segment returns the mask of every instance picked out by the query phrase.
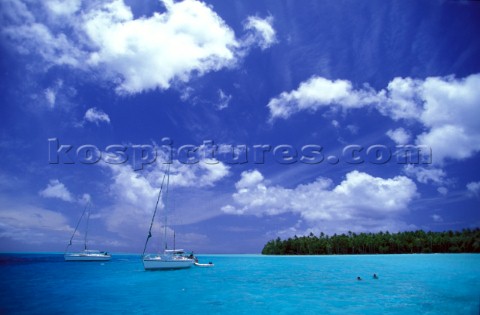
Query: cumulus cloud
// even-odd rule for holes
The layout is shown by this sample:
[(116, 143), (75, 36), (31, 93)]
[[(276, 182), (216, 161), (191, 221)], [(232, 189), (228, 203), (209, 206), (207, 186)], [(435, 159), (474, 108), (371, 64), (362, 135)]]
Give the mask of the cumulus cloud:
[(99, 125), (99, 123), (104, 122), (108, 124), (110, 123), (110, 119), (108, 115), (106, 113), (99, 109), (95, 108), (89, 108), (86, 112), (84, 117), (85, 121), (87, 121)]
[[(426, 131), (416, 136), (415, 144), (425, 145), (433, 149), (433, 163), (442, 164), (449, 159), (461, 160), (472, 156), (480, 151), (480, 120), (475, 118), (480, 116), (480, 74), (474, 74), (462, 79), (457, 79), (452, 76), (442, 77), (429, 77), (423, 80), (407, 78), (394, 78), (384, 90), (376, 91), (367, 86), (359, 89), (354, 89), (351, 81), (341, 80), (332, 81), (321, 77), (313, 77), (299, 85), (298, 89), (288, 92), (284, 92), (269, 101), (268, 105), (271, 121), (278, 118), (287, 118), (300, 111), (316, 111), (326, 107), (338, 107), (345, 110), (369, 106), (375, 108), (382, 114), (394, 120), (405, 120), (416, 121), (424, 126)], [(395, 142), (404, 141), (409, 138), (404, 129), (390, 130), (388, 134)]]
[(45, 0), (41, 2), (47, 9), (51, 13), (56, 16), (67, 16), (71, 15), (79, 10), (81, 6), (81, 0)]
[(435, 214), (431, 216), (434, 222), (440, 223), (438, 222), (443, 222), (443, 218), (439, 215)]
[(338, 80), (332, 81), (322, 77), (315, 76), (300, 84), (298, 89), (288, 92), (283, 92), (277, 97), (271, 99), (267, 105), (270, 111), (271, 119), (280, 118), (287, 118), (296, 113), (303, 110), (314, 111), (330, 106), (338, 105), (344, 108), (359, 108), (377, 101), (378, 97), (376, 92), (369, 88), (355, 90), (350, 81), (344, 80)]
[(421, 113), (421, 95), (422, 81), (409, 78), (402, 78), (398, 77), (389, 82), (385, 92), (385, 90), (383, 90), (378, 93), (379, 97), (377, 105), (378, 110), (384, 115), (390, 117), (394, 120), (407, 119), (417, 119)]
[(410, 133), (403, 128), (398, 128), (394, 130), (388, 130), (386, 134), (389, 137), (397, 144), (401, 144), (400, 145), (409, 143), (410, 137), (411, 137)]
[[(103, 210), (103, 215), (106, 219), (108, 229), (125, 236), (133, 231), (145, 231), (155, 205), (166, 169), (166, 165), (158, 161), (140, 171), (136, 171), (128, 164), (115, 165), (109, 164), (101, 164), (109, 170), (111, 175), (111, 181), (109, 189), (114, 205)], [(185, 164), (175, 161), (170, 165), (170, 172), (169, 187), (175, 191), (188, 187), (191, 195), (194, 190), (211, 187), (215, 185), (229, 174), (229, 167), (222, 163), (209, 163), (203, 160), (199, 163), (193, 164)], [(203, 213), (194, 213), (203, 208), (198, 205), (192, 205), (193, 213), (190, 219), (194, 221), (193, 216), (198, 218), (203, 217)], [(164, 207), (163, 200), (159, 205), (160, 210)], [(182, 198), (182, 203), (186, 203), (188, 198)]]
[(235, 185), (235, 186), (238, 190), (246, 188), (250, 188), (255, 186), (260, 183), (263, 182), (264, 178), (262, 174), (257, 170), (253, 170), (249, 171), (245, 171), (241, 173), (241, 178)]
[(331, 180), (326, 178), (318, 178), (313, 182), (292, 188), (287, 188), (269, 185), (264, 179), (262, 174), (256, 170), (243, 172), (240, 179), (236, 185), (237, 190), (233, 195), (234, 204), (226, 205), (222, 209), (225, 213), (241, 215), (276, 215), (288, 212), (298, 214), (310, 223), (327, 222), (340, 226), (346, 225), (355, 226), (362, 224), (374, 225), (384, 223), (407, 211), (409, 204), (417, 195), (415, 182), (404, 176), (399, 176), (387, 179), (372, 176), (366, 173), (354, 171), (347, 174), (345, 179), (335, 187)]
[(48, 198), (56, 198), (69, 202), (73, 202), (74, 200), (73, 196), (65, 186), (63, 183), (62, 183), (57, 179), (52, 179), (44, 190), (42, 190), (38, 193), (43, 197)]
[(156, 88), (168, 89), (172, 80), (188, 81), (193, 71), (201, 74), (230, 66), (235, 60), (235, 48), (239, 46), (234, 33), (216, 13), (203, 2), (195, 1), (169, 2), (167, 6), (167, 11), (163, 13), (155, 13), (148, 18), (135, 19), (129, 7), (117, 0), (106, 4), (100, 8), (92, 10), (85, 15), (84, 29), (89, 38), (97, 49), (91, 53), (88, 60), (89, 64), (96, 66), (104, 66), (109, 70), (117, 73), (124, 79), (117, 90), (124, 92), (133, 93)]
[[(200, 76), (206, 73), (234, 66), (238, 60), (246, 54), (251, 47), (257, 45), (264, 50), (275, 42), (275, 31), (272, 26), (273, 18), (248, 17), (244, 25), (246, 33), (243, 38), (237, 38), (234, 32), (212, 8), (204, 2), (191, 0), (179, 1), (163, 0), (165, 12), (155, 12), (150, 16), (135, 17), (130, 7), (122, 0), (111, 0), (82, 6), (79, 0), (70, 1), (50, 0), (43, 2), (43, 6), (38, 7), (18, 0), (7, 0), (2, 5), (6, 22), (1, 34), (23, 54), (38, 54), (50, 65), (66, 65), (87, 71), (93, 70), (116, 83), (118, 93), (131, 94), (156, 89), (168, 89), (173, 82), (187, 82), (194, 76)], [(58, 23), (61, 17), (62, 23)]]

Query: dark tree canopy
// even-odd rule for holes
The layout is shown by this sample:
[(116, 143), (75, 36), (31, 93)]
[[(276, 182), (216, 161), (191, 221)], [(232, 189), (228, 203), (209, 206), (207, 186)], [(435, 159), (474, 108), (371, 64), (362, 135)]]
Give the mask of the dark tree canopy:
[(278, 239), (269, 241), (262, 250), (262, 254), (267, 255), (319, 255), (342, 254), (393, 254), (416, 253), (480, 253), (480, 228), (474, 229), (465, 229), (461, 231), (431, 232), (425, 232), (421, 230), (395, 233), (384, 232), (374, 233), (354, 233), (349, 231), (347, 234), (329, 236), (322, 233), (318, 236), (311, 233), (307, 236), (289, 238), (285, 240)]

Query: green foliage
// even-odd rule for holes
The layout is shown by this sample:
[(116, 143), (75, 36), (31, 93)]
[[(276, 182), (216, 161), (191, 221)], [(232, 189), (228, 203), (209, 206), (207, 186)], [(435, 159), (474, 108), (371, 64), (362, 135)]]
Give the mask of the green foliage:
[(421, 230), (395, 233), (384, 232), (374, 233), (361, 233), (357, 234), (349, 231), (348, 234), (334, 235), (330, 237), (322, 232), (318, 237), (311, 233), (307, 236), (296, 237), (283, 240), (279, 238), (269, 241), (262, 250), (262, 254), (267, 255), (318, 255), (341, 254), (393, 254), (416, 253), (480, 253), (480, 227), (473, 230), (469, 229), (465, 229), (460, 232), (447, 231), (445, 232), (425, 232)]

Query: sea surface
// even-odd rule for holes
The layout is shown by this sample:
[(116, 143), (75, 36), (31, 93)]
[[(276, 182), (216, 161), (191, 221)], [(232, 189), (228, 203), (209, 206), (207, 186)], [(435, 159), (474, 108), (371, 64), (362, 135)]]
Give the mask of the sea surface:
[[(345, 314), (480, 314), (480, 255), (470, 254), (379, 255), (331, 256), (272, 256), (250, 255), (199, 255), (200, 262), (216, 264), (213, 268), (194, 267), (190, 269), (171, 271), (144, 271), (140, 255), (114, 255), (110, 262), (64, 262), (62, 254), (0, 254), (0, 314)], [(375, 273), (380, 277), (376, 280), (371, 276)]]

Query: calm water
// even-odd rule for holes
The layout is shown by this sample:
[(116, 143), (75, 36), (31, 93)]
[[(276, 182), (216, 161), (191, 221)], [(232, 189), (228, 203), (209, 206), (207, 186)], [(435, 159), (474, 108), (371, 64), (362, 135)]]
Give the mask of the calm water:
[[(140, 256), (117, 255), (109, 262), (63, 262), (63, 255), (45, 254), (0, 254), (0, 313), (75, 314), (101, 313), (140, 314), (369, 314), (479, 314), (480, 290), (480, 255), (463, 254), (425, 255), (393, 255), (286, 257), (239, 255), (200, 256), (200, 262), (215, 262), (215, 268), (193, 268), (185, 270), (144, 272)], [(374, 272), (380, 276), (378, 280), (371, 279)], [(356, 281), (357, 276), (363, 277), (363, 281)]]

